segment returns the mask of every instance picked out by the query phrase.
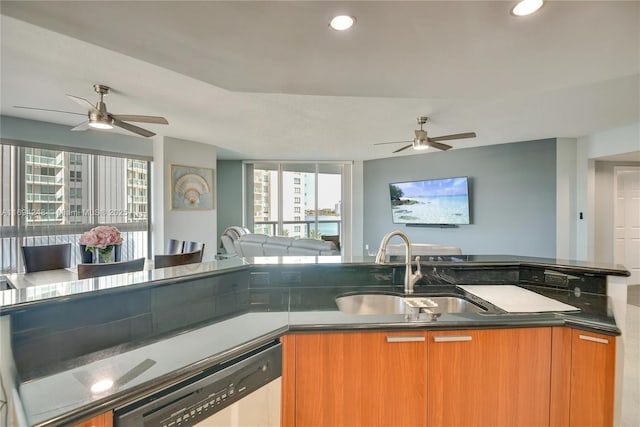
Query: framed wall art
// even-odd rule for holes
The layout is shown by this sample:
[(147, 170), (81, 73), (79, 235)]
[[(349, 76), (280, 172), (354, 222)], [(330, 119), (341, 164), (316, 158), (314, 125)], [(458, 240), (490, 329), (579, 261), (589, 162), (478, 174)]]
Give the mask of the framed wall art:
[(213, 169), (190, 166), (176, 165), (171, 165), (171, 210), (210, 210), (214, 208), (214, 194)]

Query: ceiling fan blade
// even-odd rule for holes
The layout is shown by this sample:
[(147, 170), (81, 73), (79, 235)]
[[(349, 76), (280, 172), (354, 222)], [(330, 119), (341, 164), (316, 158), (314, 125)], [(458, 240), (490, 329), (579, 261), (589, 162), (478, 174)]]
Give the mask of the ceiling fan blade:
[(410, 144), (408, 145), (407, 145), (403, 147), (392, 152), (393, 153), (397, 153), (412, 147), (413, 145), (414, 144)]
[(84, 113), (80, 113), (67, 111), (48, 109), (22, 106), (13, 106), (14, 108), (25, 109), (35, 110), (42, 111), (55, 112), (71, 114), (85, 116), (88, 114)]
[(467, 133), (463, 133), (447, 135), (431, 138), (427, 139), (431, 142), (435, 142), (447, 140), (461, 139), (470, 138), (475, 138), (476, 136), (475, 132), (469, 132)]
[(67, 94), (66, 96), (71, 100), (77, 103), (92, 112), (96, 112), (97, 113), (98, 111), (93, 104), (92, 104), (87, 100), (83, 98)]
[(113, 120), (113, 125), (120, 127), (129, 131), (145, 137), (150, 137), (156, 135), (155, 133), (137, 126), (119, 120), (114, 117)]
[(440, 143), (431, 141), (429, 141), (429, 146), (437, 149), (445, 151), (451, 149), (452, 147), (452, 146), (445, 144)]
[(372, 145), (380, 145), (393, 144), (404, 143), (413, 142), (411, 141), (407, 140), (405, 141), (401, 141), (387, 142), (375, 143)]
[(149, 123), (162, 124), (169, 124), (166, 118), (159, 116), (134, 115), (128, 115), (110, 114), (114, 118), (123, 121), (128, 121)]
[(71, 131), (82, 131), (90, 129), (89, 122), (88, 120), (78, 125), (71, 129)]

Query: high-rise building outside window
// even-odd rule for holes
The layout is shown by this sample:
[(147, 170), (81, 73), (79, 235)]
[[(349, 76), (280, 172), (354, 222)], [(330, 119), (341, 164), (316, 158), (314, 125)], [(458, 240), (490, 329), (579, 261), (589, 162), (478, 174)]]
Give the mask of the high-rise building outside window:
[(147, 256), (149, 227), (148, 208), (148, 195), (150, 161), (130, 158), (63, 151), (4, 144), (0, 144), (0, 208), (2, 215), (0, 222), (0, 241), (1, 271), (5, 273), (22, 271), (21, 246), (55, 244), (68, 242), (73, 244), (72, 263), (77, 261), (78, 240), (81, 234), (97, 225), (108, 224), (119, 228), (125, 239), (122, 250), (123, 259)]
[(246, 162), (247, 182), (263, 182), (262, 188), (251, 186), (252, 191), (246, 193), (245, 206), (253, 207), (253, 212), (250, 208), (247, 213), (248, 223), (255, 233), (303, 238), (319, 238), (324, 235), (340, 236), (342, 227), (341, 204), (344, 163), (310, 163)]

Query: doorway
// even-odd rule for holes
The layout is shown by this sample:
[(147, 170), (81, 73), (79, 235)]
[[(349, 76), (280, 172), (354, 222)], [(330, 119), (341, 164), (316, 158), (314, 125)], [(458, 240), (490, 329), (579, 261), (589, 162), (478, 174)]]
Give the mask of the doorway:
[(640, 284), (640, 167), (630, 166), (615, 166), (614, 172), (614, 262), (625, 266), (630, 273), (629, 284)]

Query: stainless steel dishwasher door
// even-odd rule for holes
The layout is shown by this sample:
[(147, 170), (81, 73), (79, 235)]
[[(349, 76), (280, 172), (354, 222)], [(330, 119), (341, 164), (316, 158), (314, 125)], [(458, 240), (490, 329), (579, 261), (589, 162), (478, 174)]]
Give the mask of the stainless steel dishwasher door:
[(189, 379), (157, 392), (137, 401), (117, 409), (114, 418), (116, 427), (224, 427), (276, 427), (280, 425), (280, 403), (282, 364), (282, 346), (277, 340), (234, 359), (200, 373)]
[(277, 378), (268, 384), (258, 389), (247, 395), (238, 401), (194, 425), (198, 427), (280, 427), (281, 378)]

